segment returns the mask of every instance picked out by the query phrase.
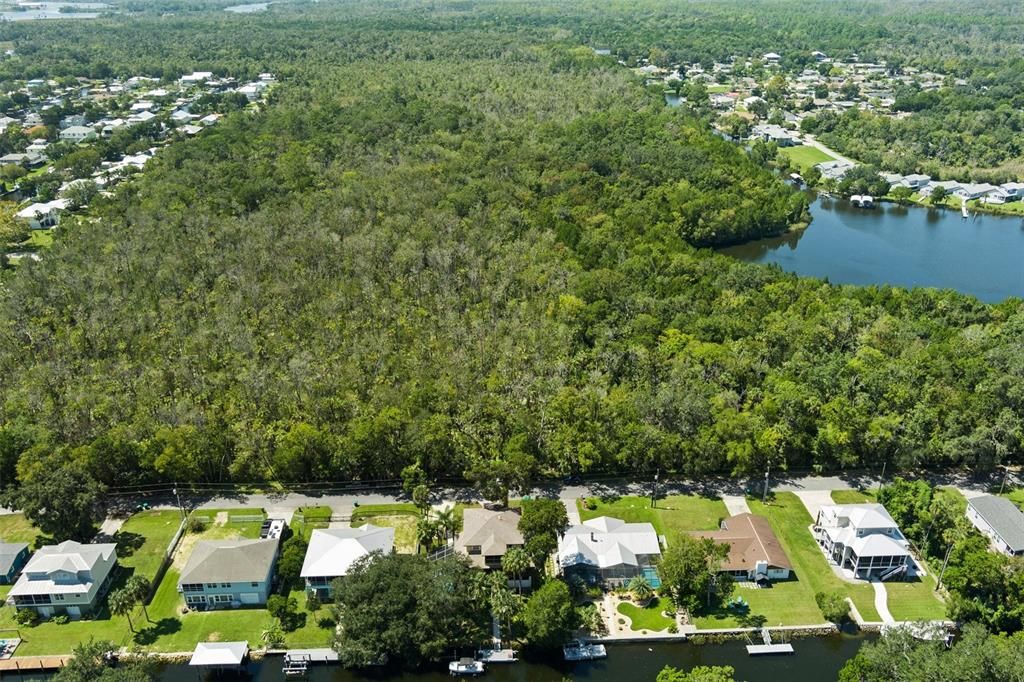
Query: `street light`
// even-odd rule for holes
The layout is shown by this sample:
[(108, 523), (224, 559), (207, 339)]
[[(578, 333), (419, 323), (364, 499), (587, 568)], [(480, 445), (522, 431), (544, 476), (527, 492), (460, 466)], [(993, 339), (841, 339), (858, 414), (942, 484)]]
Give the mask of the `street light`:
[(652, 489), (651, 500), (651, 506), (652, 508), (656, 507), (656, 500), (660, 470), (657, 470), (654, 476)]
[(766, 504), (766, 500), (769, 482), (770, 470), (770, 460), (767, 464), (762, 499), (762, 504)]
[(176, 487), (175, 486), (172, 490), (177, 499), (177, 503), (182, 514), (183, 520), (186, 516), (185, 511), (182, 505), (181, 500)]

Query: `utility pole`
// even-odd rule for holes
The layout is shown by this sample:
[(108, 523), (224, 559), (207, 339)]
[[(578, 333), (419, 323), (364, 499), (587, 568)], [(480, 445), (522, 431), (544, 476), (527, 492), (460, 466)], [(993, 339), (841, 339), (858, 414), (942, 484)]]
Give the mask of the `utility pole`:
[(181, 502), (180, 496), (178, 492), (176, 485), (172, 490), (176, 497), (177, 503), (181, 512), (183, 519), (187, 516)]
[(1008, 476), (1009, 471), (1008, 466), (1004, 464), (1004, 476), (1003, 476), (999, 491), (999, 495), (1003, 494), (1004, 489)]
[(658, 488), (658, 482), (660, 473), (660, 469), (656, 471), (653, 480), (651, 498), (651, 507), (654, 508), (656, 507), (656, 503)]
[(767, 465), (764, 483), (762, 499), (762, 504), (766, 504), (766, 500), (769, 482), (770, 470), (770, 460)]
[(878, 492), (880, 492), (882, 487), (885, 475), (885, 472), (887, 464), (887, 460), (883, 460), (883, 466), (880, 478), (878, 484)]
[(946, 570), (950, 555), (952, 550), (955, 545), (955, 541), (953, 541), (948, 548), (944, 558), (943, 564), (938, 579), (935, 589), (937, 592), (941, 586), (944, 575), (945, 570)]

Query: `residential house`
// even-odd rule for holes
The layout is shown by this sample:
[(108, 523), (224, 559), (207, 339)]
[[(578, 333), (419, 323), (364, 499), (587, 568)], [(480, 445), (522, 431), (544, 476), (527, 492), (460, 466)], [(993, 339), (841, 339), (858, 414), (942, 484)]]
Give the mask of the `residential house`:
[(0, 166), (9, 165), (18, 165), (30, 168), (42, 165), (47, 160), (38, 151), (27, 151), (24, 153), (12, 153), (0, 157)]
[(782, 147), (797, 146), (803, 144), (798, 137), (790, 131), (778, 125), (770, 124), (759, 124), (754, 126), (751, 132), (751, 138), (758, 138), (768, 142), (773, 142)]
[(913, 563), (909, 550), (909, 544), (886, 509), (881, 504), (826, 505), (820, 509), (813, 527), (813, 535), (832, 563), (853, 573), (856, 578), (885, 580), (907, 572)]
[(817, 62), (822, 62), (827, 59), (827, 55), (820, 51), (812, 51), (811, 55), (815, 60)]
[(7, 585), (12, 584), (29, 557), (29, 549), (27, 543), (12, 543), (0, 542), (0, 585)]
[(766, 518), (743, 512), (722, 521), (720, 529), (715, 531), (694, 531), (693, 535), (706, 538), (729, 545), (729, 553), (719, 571), (728, 573), (738, 580), (762, 582), (789, 579), (793, 566)]
[(820, 171), (823, 178), (835, 180), (841, 180), (849, 170), (853, 168), (854, 164), (845, 161), (835, 160), (816, 164), (815, 167)]
[(33, 609), (43, 618), (65, 614), (73, 620), (95, 612), (113, 577), (117, 560), (115, 544), (84, 544), (69, 540), (59, 544), (41, 547), (26, 563), (18, 580), (8, 594), (7, 603), (19, 609)]
[(487, 569), (500, 569), (502, 558), (510, 547), (523, 547), (525, 541), (519, 529), (520, 512), (513, 510), (496, 511), (480, 508), (469, 508), (464, 511), (462, 531), (456, 539), (454, 548), (459, 552), (469, 556), (471, 563), (478, 568)]
[(178, 592), (183, 594), (185, 602), (190, 607), (201, 609), (208, 608), (237, 607), (241, 605), (264, 605), (270, 593), (275, 561), (277, 557), (279, 539), (211, 540), (197, 542), (179, 578)]
[(954, 181), (932, 181), (920, 189), (919, 193), (922, 197), (926, 198), (930, 197), (936, 188), (941, 187), (945, 189), (948, 196), (961, 189), (961, 183)]
[(721, 110), (730, 110), (735, 106), (736, 96), (724, 93), (712, 93), (709, 98), (711, 106), (716, 109)]
[(43, 203), (34, 203), (18, 211), (15, 217), (28, 223), (29, 229), (36, 230), (53, 228), (59, 224), (61, 213), (67, 209), (67, 202), (63, 199), (58, 199)]
[(143, 111), (131, 115), (127, 120), (129, 124), (146, 123), (157, 117), (155, 116), (157, 115), (149, 111)]
[(394, 528), (366, 524), (357, 528), (318, 529), (312, 531), (300, 575), (305, 581), (307, 592), (316, 594), (323, 599), (330, 598), (330, 584), (334, 579), (345, 576), (356, 561), (374, 552), (389, 553), (393, 551), (395, 532)]
[(1005, 498), (988, 495), (968, 499), (966, 516), (979, 531), (990, 539), (991, 544), (1001, 553), (1011, 556), (1024, 556), (1024, 513), (1013, 503)]
[(61, 140), (76, 143), (92, 140), (97, 138), (97, 133), (93, 128), (85, 126), (71, 126), (61, 131), (59, 135)]
[(963, 183), (957, 189), (952, 191), (951, 194), (963, 200), (972, 200), (983, 198), (999, 189), (997, 186), (987, 183)]
[(199, 122), (204, 126), (208, 126), (216, 124), (219, 120), (221, 116), (218, 114), (213, 113), (208, 115), (201, 118)]
[(189, 112), (183, 109), (177, 109), (170, 116), (171, 120), (176, 123), (186, 123), (198, 117), (189, 113)]
[(998, 188), (983, 199), (984, 203), (1001, 204), (1019, 200), (1024, 196), (1024, 183), (1014, 182), (1010, 182), (1000, 185)]
[(158, 107), (155, 103), (146, 100), (142, 100), (133, 103), (130, 108), (131, 113), (137, 113), (147, 111), (155, 111)]
[(763, 55), (763, 61), (768, 65), (775, 65), (779, 64), (782, 58), (778, 53), (770, 52)]
[(0, 130), (6, 131), (8, 127), (12, 125), (16, 125), (20, 126), (21, 122), (17, 119), (7, 116), (0, 116)]
[(183, 76), (179, 79), (179, 83), (183, 86), (196, 85), (211, 79), (213, 76), (213, 72), (194, 72), (191, 74)]
[(60, 122), (58, 127), (62, 130), (72, 127), (80, 126), (86, 126), (88, 122), (87, 118), (83, 115), (79, 114), (75, 114), (64, 117)]
[(660, 585), (654, 565), (661, 554), (659, 539), (651, 523), (627, 523), (619, 519), (608, 517), (599, 517), (569, 528), (559, 542), (558, 551), (558, 565), (563, 573), (579, 575), (592, 582), (602, 581), (614, 586), (624, 585), (637, 576), (644, 576), (656, 587)]
[(25, 116), (23, 121), (24, 127), (29, 128), (37, 126), (43, 125), (43, 121), (41, 115), (35, 112), (31, 112)]

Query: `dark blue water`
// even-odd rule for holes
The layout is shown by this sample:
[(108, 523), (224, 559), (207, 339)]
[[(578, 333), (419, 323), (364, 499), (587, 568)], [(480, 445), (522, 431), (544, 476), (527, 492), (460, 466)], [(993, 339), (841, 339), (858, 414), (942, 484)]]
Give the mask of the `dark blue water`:
[(964, 220), (958, 211), (881, 203), (876, 209), (867, 210), (854, 207), (846, 200), (818, 197), (812, 205), (813, 222), (806, 230), (726, 248), (720, 251), (745, 261), (776, 264), (785, 270), (812, 277), (825, 278), (832, 282), (861, 285), (884, 284), (910, 288), (915, 287), (951, 288), (989, 302), (998, 302), (1012, 296), (1024, 297), (1024, 218), (979, 214)]

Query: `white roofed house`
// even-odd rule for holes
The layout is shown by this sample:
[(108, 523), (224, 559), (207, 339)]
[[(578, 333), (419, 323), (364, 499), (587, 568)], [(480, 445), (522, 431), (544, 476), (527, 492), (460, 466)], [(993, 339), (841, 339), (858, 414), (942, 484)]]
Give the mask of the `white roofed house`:
[(29, 229), (35, 230), (50, 229), (59, 224), (61, 214), (67, 209), (68, 203), (65, 199), (57, 199), (49, 202), (32, 204), (18, 211), (15, 217), (28, 223)]
[(952, 191), (951, 194), (964, 200), (968, 200), (981, 199), (998, 190), (997, 186), (987, 183), (964, 183), (958, 188)]
[(768, 142), (775, 142), (779, 147), (797, 146), (801, 144), (800, 139), (793, 133), (780, 126), (772, 124), (760, 124), (754, 126), (751, 133), (751, 138), (758, 138)]
[(86, 126), (71, 126), (61, 131), (59, 135), (61, 140), (71, 142), (77, 143), (94, 139), (98, 136), (93, 128)]
[(951, 195), (960, 190), (962, 184), (956, 181), (933, 181), (930, 182), (919, 190), (919, 194), (925, 198), (930, 197), (936, 188), (941, 187), (945, 189), (947, 195)]
[(321, 599), (330, 597), (330, 587), (333, 580), (347, 575), (351, 567), (360, 559), (374, 552), (388, 553), (393, 552), (395, 529), (366, 524), (357, 528), (317, 529), (312, 532), (300, 575), (304, 579), (307, 592), (317, 594)]
[(592, 582), (602, 581), (614, 586), (624, 585), (637, 576), (645, 576), (656, 587), (659, 583), (654, 566), (661, 553), (658, 536), (651, 523), (627, 523), (619, 519), (608, 517), (599, 517), (569, 528), (559, 542), (558, 551), (558, 568), (567, 575), (576, 574)]
[(1009, 182), (1001, 185), (998, 188), (983, 199), (983, 203), (1000, 204), (1020, 200), (1024, 195), (1024, 183), (1016, 182)]
[(856, 578), (885, 580), (907, 573), (914, 565), (909, 549), (909, 544), (890, 515), (881, 504), (867, 504), (829, 505), (821, 507), (812, 530), (816, 540), (832, 563), (851, 572)]
[(8, 594), (7, 603), (19, 609), (33, 609), (43, 618), (65, 614), (73, 620), (95, 612), (112, 579), (117, 560), (115, 544), (84, 544), (70, 540), (58, 544), (42, 547), (32, 556), (22, 570), (21, 576)]

